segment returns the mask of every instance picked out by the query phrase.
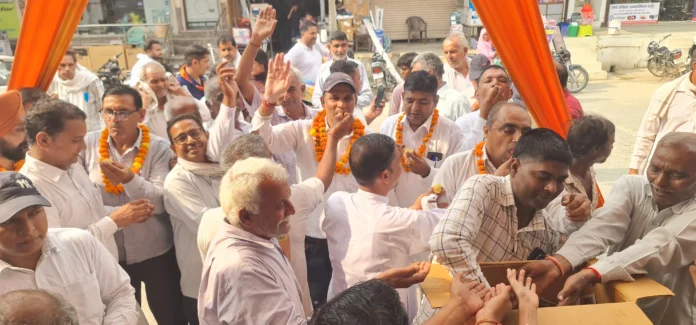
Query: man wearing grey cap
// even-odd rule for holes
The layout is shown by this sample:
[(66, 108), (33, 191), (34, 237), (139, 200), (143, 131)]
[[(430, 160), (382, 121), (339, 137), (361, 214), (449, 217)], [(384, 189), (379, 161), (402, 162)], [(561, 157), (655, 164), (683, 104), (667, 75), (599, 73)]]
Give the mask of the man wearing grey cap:
[(18, 290), (33, 290), (38, 289), (61, 293), (77, 310), (81, 325), (118, 324), (136, 324), (140, 313), (135, 300), (129, 277), (105, 247), (86, 231), (72, 228), (49, 229), (44, 207), (50, 207), (50, 203), (42, 196), (27, 177), (14, 172), (0, 172), (0, 294)]
[[(290, 77), (290, 68), (281, 55), (269, 65), (269, 71), (263, 103), (253, 118), (252, 129), (257, 130), (264, 139), (273, 153), (292, 151), (296, 152), (297, 164), (302, 182), (316, 174), (318, 163), (323, 156), (330, 130), (340, 120), (351, 115), (355, 116), (351, 135), (339, 138), (336, 172), (333, 182), (324, 194), (324, 201), (336, 191), (357, 192), (359, 186), (351, 174), (347, 160), (351, 144), (363, 134), (373, 133), (367, 127), (362, 115), (354, 115), (357, 99), (357, 93), (351, 77), (343, 73), (333, 73), (325, 81), (323, 87), (324, 92), (321, 98), (323, 110), (312, 120), (298, 120), (273, 126), (271, 120), (274, 109), (285, 89)], [(309, 286), (315, 309), (326, 301), (331, 274), (331, 268), (325, 234), (321, 229), (321, 223), (324, 217), (324, 202), (309, 215), (306, 228), (307, 234), (305, 241), (307, 257)]]

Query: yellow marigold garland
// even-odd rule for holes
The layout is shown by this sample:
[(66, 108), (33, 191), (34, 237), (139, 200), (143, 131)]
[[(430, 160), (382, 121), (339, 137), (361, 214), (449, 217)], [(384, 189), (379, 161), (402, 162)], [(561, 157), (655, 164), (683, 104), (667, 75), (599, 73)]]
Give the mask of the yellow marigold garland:
[[(327, 144), (327, 136), (325, 120), (326, 116), (326, 110), (321, 110), (313, 120), (312, 128), (310, 132), (314, 140), (314, 146), (317, 163), (321, 161)], [(355, 119), (354, 123), (352, 127), (353, 135), (350, 140), (350, 143), (346, 150), (345, 154), (337, 161), (335, 169), (336, 174), (350, 175), (350, 169), (348, 161), (349, 159), (350, 151), (354, 142), (363, 135), (365, 127), (360, 119)]]
[[(25, 162), (25, 160), (21, 160), (14, 163), (13, 167), (12, 171), (17, 172), (22, 168)], [(0, 167), (0, 172), (3, 172), (8, 171), (7, 169)]]
[[(133, 161), (131, 169), (135, 174), (140, 174), (140, 171), (143, 166), (145, 158), (149, 150), (150, 142), (150, 130), (144, 125), (139, 125), (142, 132), (141, 143), (138, 154), (136, 156)], [(110, 159), (108, 140), (109, 135), (107, 129), (104, 129), (101, 134), (99, 143), (100, 145), (99, 150), (100, 158), (100, 162), (106, 160)], [(101, 170), (102, 179), (104, 183), (106, 192), (118, 195), (125, 191), (121, 183), (114, 186)]]
[[(432, 137), (438, 122), (439, 118), (439, 111), (436, 109), (434, 109), (429, 130), (425, 137), (423, 138), (422, 143), (418, 149), (416, 153), (419, 157), (423, 157), (427, 148), (427, 144)], [(405, 116), (405, 112), (399, 116), (397, 122), (395, 138), (396, 136), (396, 143), (399, 145), (403, 145), (403, 136), (402, 138), (403, 126), (400, 124)], [(401, 155), (401, 164), (405, 172), (409, 172), (410, 170), (407, 166), (406, 159), (405, 155)]]
[(487, 172), (484, 159), (483, 158), (483, 148), (485, 144), (485, 141), (477, 144), (474, 150), (474, 153), (477, 158), (477, 168), (479, 172), (479, 174), (487, 174)]

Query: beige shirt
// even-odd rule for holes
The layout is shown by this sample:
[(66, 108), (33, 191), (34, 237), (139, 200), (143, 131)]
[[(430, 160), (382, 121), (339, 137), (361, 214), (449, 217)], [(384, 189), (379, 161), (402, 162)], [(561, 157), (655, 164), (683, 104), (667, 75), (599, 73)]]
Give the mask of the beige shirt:
[(268, 240), (256, 236), (246, 231), (223, 222), (211, 243), (208, 254), (205, 259), (200, 291), (198, 298), (198, 313), (201, 325), (227, 325), (306, 324), (306, 317), (304, 312), (300, 286), (288, 261), (280, 248), (276, 239)]
[(90, 180), (82, 165), (73, 163), (68, 170), (63, 170), (35, 159), (27, 153), (25, 163), (19, 172), (29, 178), (42, 195), (53, 205), (45, 208), (49, 228), (77, 228), (87, 230), (104, 245), (114, 258), (118, 258), (118, 253), (114, 235), (118, 231), (118, 226), (105, 212), (100, 190)]
[[(444, 162), (437, 172), (433, 181), (433, 185), (438, 184), (442, 186), (445, 190), (448, 201), (452, 202), (458, 191), (469, 178), (479, 173), (477, 165), (478, 157), (474, 154), (474, 150), (470, 150), (464, 152), (458, 153), (451, 156)], [(497, 169), (493, 165), (488, 159), (487, 152), (484, 145), (482, 158), (484, 161), (486, 168), (488, 174), (494, 174)]]
[(672, 82), (668, 83), (656, 90), (651, 99), (650, 105), (644, 116), (637, 134), (629, 168), (638, 170), (641, 175), (645, 173), (646, 167), (656, 148), (656, 144), (669, 132), (696, 132), (696, 94), (688, 88), (691, 84), (688, 74), (683, 77), (679, 78)]
[[(418, 197), (428, 191), (438, 170), (449, 157), (460, 151), (461, 141), (458, 127), (450, 120), (443, 116), (440, 116), (434, 132), (430, 140), (427, 145), (426, 156), (424, 157), (431, 168), (429, 175), (424, 178), (420, 175), (410, 172), (403, 172), (394, 191), (398, 202), (398, 206), (404, 207), (408, 207), (412, 206)], [(402, 136), (403, 144), (408, 148), (417, 151), (422, 144), (423, 138), (428, 134), (432, 119), (432, 115), (414, 132), (409, 125), (406, 117), (402, 118), (401, 125), (403, 127)], [(388, 117), (383, 123), (381, 127), (380, 133), (395, 139), (396, 135), (397, 122), (401, 114)], [(436, 154), (437, 153), (441, 154), (441, 160), (435, 161), (427, 158), (430, 153)]]
[[(589, 196), (585, 189), (585, 187), (580, 179), (570, 173), (565, 182), (565, 188), (566, 192), (571, 193), (579, 193), (584, 195), (589, 198)], [(593, 168), (590, 168), (590, 172), (592, 180), (591, 203), (591, 208), (593, 213), (597, 208), (599, 196), (599, 193), (597, 189), (596, 174)]]
[(0, 259), (0, 294), (18, 290), (32, 290), (41, 289), (59, 294), (68, 300), (78, 313), (79, 323), (83, 325), (124, 324), (136, 324), (140, 313), (128, 275), (111, 255), (95, 238), (85, 231), (76, 229), (49, 229), (43, 243), (42, 254), (35, 270), (13, 267)]
[(670, 208), (659, 211), (652, 196), (651, 186), (645, 176), (625, 176), (616, 181), (603, 207), (597, 210), (593, 218), (578, 231), (571, 235), (563, 247), (556, 253), (565, 257), (575, 268), (608, 250), (606, 258), (602, 258), (593, 266), (601, 275), (602, 282), (619, 281), (634, 281), (633, 275), (645, 274), (674, 292), (676, 296), (641, 300), (637, 303), (655, 325), (696, 324), (696, 290), (688, 269), (696, 257), (696, 197), (690, 198)]
[(439, 100), (437, 106), (440, 112), (440, 115), (454, 121), (470, 112), (471, 112), (471, 105), (469, 100), (464, 95), (447, 84), (438, 89), (437, 95), (439, 96)]

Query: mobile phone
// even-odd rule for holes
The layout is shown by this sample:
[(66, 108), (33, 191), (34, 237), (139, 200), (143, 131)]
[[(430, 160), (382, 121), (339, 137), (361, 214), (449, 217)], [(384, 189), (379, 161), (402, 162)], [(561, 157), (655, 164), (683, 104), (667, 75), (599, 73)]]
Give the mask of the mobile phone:
[(385, 91), (385, 87), (383, 86), (379, 86), (377, 93), (376, 101), (375, 104), (375, 108), (381, 108), (381, 103), (384, 97)]
[(543, 250), (539, 248), (535, 248), (530, 254), (527, 259), (528, 260), (541, 260), (545, 259), (547, 255)]
[(427, 157), (427, 159), (432, 161), (437, 162), (441, 161), (443, 159), (443, 155), (442, 153), (434, 152), (428, 152)]

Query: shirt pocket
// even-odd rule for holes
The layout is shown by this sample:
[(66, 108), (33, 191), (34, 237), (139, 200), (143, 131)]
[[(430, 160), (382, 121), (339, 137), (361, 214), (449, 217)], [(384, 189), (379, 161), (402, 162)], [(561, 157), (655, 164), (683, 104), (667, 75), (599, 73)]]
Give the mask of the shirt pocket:
[(70, 303), (79, 310), (80, 322), (90, 322), (94, 320), (102, 321), (104, 314), (104, 306), (101, 299), (99, 283), (94, 272), (66, 286), (65, 287), (66, 296)]

